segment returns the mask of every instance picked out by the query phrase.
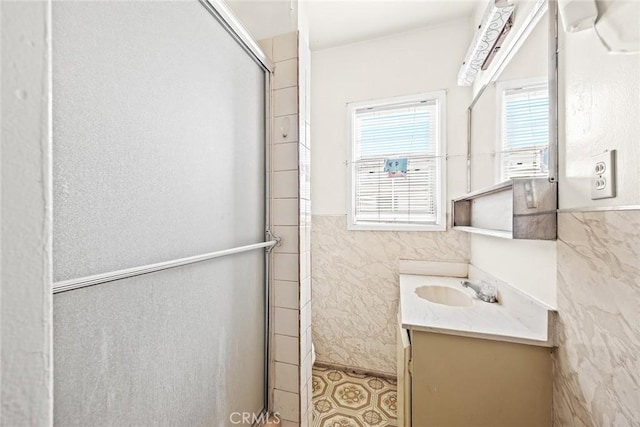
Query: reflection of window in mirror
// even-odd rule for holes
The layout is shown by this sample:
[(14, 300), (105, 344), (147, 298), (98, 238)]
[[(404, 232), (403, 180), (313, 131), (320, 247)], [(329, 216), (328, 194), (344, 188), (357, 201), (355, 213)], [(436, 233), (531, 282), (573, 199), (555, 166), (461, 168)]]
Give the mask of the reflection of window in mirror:
[(548, 85), (546, 77), (532, 79), (497, 82), (496, 89), (499, 112), (498, 118), (497, 159), (497, 177), (500, 182), (517, 177), (541, 177), (548, 176), (549, 124), (549, 108)]

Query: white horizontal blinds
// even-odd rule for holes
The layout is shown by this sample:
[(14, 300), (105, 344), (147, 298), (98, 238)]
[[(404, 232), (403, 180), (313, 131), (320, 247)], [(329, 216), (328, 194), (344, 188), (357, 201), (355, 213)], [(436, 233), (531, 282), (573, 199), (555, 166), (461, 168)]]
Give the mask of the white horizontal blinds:
[[(363, 108), (355, 111), (354, 122), (354, 211), (356, 223), (435, 223), (437, 219), (438, 160), (438, 106), (435, 100), (372, 108)], [(392, 177), (385, 169), (385, 160), (401, 164), (406, 158), (406, 175), (402, 169), (401, 176)]]
[(501, 179), (506, 180), (514, 177), (547, 176), (548, 172), (549, 105), (548, 96), (548, 88), (545, 82), (517, 88), (505, 89), (502, 95), (501, 146)]

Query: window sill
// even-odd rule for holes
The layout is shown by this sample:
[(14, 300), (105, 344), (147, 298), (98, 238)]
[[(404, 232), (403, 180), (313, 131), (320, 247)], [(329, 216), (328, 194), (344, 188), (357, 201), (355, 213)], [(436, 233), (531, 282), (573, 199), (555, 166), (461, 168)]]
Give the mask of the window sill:
[(409, 231), (434, 232), (441, 232), (446, 231), (447, 228), (445, 224), (382, 224), (378, 223), (360, 224), (347, 223), (347, 230), (352, 231)]

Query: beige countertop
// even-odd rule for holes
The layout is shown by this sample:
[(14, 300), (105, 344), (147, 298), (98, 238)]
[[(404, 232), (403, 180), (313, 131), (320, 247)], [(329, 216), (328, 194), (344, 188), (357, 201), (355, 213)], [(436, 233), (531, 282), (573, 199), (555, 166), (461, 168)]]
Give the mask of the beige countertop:
[[(516, 289), (504, 284), (498, 285), (498, 303), (487, 303), (478, 299), (473, 291), (461, 286), (461, 282), (465, 278), (404, 274), (400, 274), (400, 320), (403, 328), (407, 329), (511, 342), (550, 347), (554, 346), (553, 327), (555, 316), (554, 309), (528, 297)], [(458, 307), (435, 303), (419, 297), (416, 293), (417, 287), (435, 285), (452, 287), (463, 291), (472, 298), (472, 306)]]

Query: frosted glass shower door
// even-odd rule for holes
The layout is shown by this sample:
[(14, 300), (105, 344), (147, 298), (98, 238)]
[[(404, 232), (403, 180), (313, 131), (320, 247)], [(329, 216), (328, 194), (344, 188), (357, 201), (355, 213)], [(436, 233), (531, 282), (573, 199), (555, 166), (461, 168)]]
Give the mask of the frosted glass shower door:
[[(53, 238), (54, 294), (54, 418), (58, 426), (229, 426), (232, 412), (260, 413), (265, 408), (265, 190), (265, 96), (269, 73), (209, 10), (198, 2), (97, 2), (65, 1), (52, 3), (54, 233)], [(170, 268), (144, 269), (204, 254), (214, 254), (258, 244), (256, 248)]]

